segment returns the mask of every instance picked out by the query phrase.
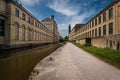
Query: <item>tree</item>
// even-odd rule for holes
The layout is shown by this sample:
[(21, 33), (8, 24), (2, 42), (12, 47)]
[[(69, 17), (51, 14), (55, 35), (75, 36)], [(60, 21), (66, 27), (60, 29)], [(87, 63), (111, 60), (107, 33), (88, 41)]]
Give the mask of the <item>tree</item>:
[(68, 41), (68, 36), (65, 36), (64, 39), (64, 41)]
[(64, 39), (61, 35), (59, 41), (61, 42), (68, 41), (68, 36), (65, 36)]
[(64, 42), (64, 40), (62, 36), (60, 36), (59, 40), (60, 42)]

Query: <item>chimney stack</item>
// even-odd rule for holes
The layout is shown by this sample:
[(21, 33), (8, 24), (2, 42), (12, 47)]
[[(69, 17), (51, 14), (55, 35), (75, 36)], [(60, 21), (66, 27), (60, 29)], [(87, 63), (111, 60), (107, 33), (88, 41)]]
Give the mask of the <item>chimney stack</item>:
[(71, 25), (69, 25), (68, 28), (68, 33), (72, 32), (71, 31)]
[(54, 19), (54, 15), (52, 15), (51, 18)]

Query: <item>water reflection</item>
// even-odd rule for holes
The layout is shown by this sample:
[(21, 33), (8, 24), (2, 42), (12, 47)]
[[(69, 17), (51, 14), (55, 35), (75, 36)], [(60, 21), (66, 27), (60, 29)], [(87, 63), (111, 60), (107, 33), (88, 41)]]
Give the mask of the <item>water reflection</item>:
[(1, 58), (0, 59), (0, 80), (27, 80), (28, 78), (28, 77), (36, 64), (42, 59), (46, 56), (48, 55), (53, 51), (59, 47), (61, 45), (56, 44), (52, 45), (42, 47), (36, 48), (29, 50), (19, 52), (15, 51), (14, 53), (16, 54), (10, 54), (11, 52), (12, 51), (8, 52), (7, 56), (5, 56)]

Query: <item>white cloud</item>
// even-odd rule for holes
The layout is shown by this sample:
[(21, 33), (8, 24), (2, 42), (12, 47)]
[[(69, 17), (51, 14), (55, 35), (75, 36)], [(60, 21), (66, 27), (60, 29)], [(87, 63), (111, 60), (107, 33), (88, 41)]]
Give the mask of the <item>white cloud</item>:
[(83, 13), (79, 15), (72, 16), (71, 21), (70, 20), (69, 25), (71, 23), (72, 28), (75, 24), (79, 23), (80, 24), (81, 24), (85, 23), (85, 19), (89, 18), (94, 12), (94, 10), (90, 10), (92, 11), (86, 11)]
[(83, 1), (82, 0), (80, 4), (76, 4), (76, 5), (72, 3), (69, 2), (72, 0), (52, 0), (52, 2), (48, 3), (48, 7), (59, 13), (63, 15), (65, 15), (63, 19), (62, 18), (63, 22), (62, 20), (63, 23), (58, 24), (59, 30), (61, 35), (64, 36), (68, 33), (68, 26), (70, 23), (72, 28), (73, 28), (75, 24), (82, 24), (86, 21), (84, 20), (88, 18), (96, 11), (91, 9), (91, 10), (86, 9), (88, 8), (88, 5), (87, 7), (88, 3), (86, 3)]
[(69, 0), (53, 0), (52, 2), (48, 3), (48, 7), (54, 10), (55, 10), (55, 11), (67, 16), (77, 15), (79, 12), (79, 10), (77, 6), (75, 5), (69, 4)]
[[(62, 35), (60, 36), (66, 36), (68, 33), (68, 26), (70, 23), (72, 28), (73, 28), (75, 24), (79, 24), (82, 23), (80, 24), (84, 23), (85, 19), (90, 17), (94, 12), (95, 10), (93, 9), (89, 10), (85, 7), (88, 7), (87, 5), (89, 4), (87, 3), (83, 3), (82, 2), (79, 4), (74, 4), (69, 2), (72, 0), (51, 0), (47, 2), (46, 3), (47, 7), (48, 7), (59, 13), (59, 15), (62, 14), (62, 16), (59, 17), (61, 17), (63, 16), (63, 18), (61, 18), (62, 22), (62, 23), (59, 22), (58, 26), (60, 34)], [(30, 7), (40, 4), (40, 1), (43, 1), (41, 0), (19, 0), (22, 4), (28, 7)], [(83, 8), (82, 4), (85, 6)]]
[(65, 36), (69, 34), (67, 34), (68, 32), (68, 24), (58, 24), (58, 28), (61, 36)]
[(40, 0), (19, 0), (19, 2), (26, 6), (30, 7), (33, 6), (38, 5)]
[[(61, 35), (61, 36), (65, 36), (68, 35), (68, 25), (71, 24), (71, 28), (73, 28), (75, 24), (83, 24), (85, 19), (90, 17), (94, 12), (94, 10), (90, 10), (92, 11), (86, 11), (83, 13), (79, 15), (69, 16), (71, 17), (64, 17), (69, 19), (68, 20), (66, 23), (58, 24), (59, 31)], [(70, 18), (71, 18), (71, 19), (70, 20)]]

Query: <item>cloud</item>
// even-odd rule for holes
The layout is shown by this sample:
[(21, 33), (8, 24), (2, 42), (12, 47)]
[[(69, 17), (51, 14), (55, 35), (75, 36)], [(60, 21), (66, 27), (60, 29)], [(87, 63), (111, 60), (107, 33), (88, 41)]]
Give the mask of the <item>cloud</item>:
[(90, 10), (86, 11), (83, 13), (78, 15), (72, 16), (72, 18), (70, 22), (72, 26), (73, 26), (78, 23), (81, 24), (85, 23), (85, 20), (91, 16), (92, 15), (94, 15), (92, 14), (96, 11), (95, 10), (91, 10), (89, 11)]
[(58, 28), (61, 35), (61, 36), (65, 36), (68, 35), (68, 26), (70, 23), (72, 29), (75, 25), (76, 24), (81, 24), (85, 23), (85, 20), (91, 16), (91, 14), (92, 16), (95, 11), (96, 10), (89, 10), (91, 11), (87, 10), (89, 11), (84, 11), (84, 13), (77, 15), (66, 17), (65, 17), (67, 21), (65, 23), (59, 24), (58, 23)]
[(53, 0), (52, 2), (48, 3), (48, 7), (56, 11), (57, 12), (58, 12), (64, 15), (69, 16), (75, 15), (79, 13), (78, 7), (72, 4), (69, 4), (69, 0)]
[(40, 0), (19, 0), (20, 3), (28, 7), (31, 7), (39, 4)]
[(68, 24), (58, 24), (58, 28), (61, 36), (65, 36), (69, 34), (67, 34), (68, 32)]

